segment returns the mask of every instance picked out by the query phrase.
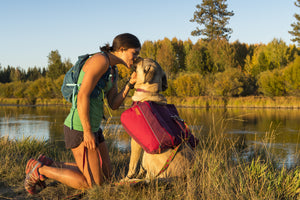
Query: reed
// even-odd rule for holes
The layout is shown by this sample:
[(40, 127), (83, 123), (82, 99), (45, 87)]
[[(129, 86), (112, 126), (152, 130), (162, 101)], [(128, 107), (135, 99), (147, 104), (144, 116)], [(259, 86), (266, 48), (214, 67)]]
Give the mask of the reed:
[[(286, 96), (288, 97), (269, 97), (257, 96), (235, 97), (227, 97), (229, 98), (221, 97), (216, 97), (200, 96), (198, 97), (167, 97), (168, 103), (174, 104), (178, 106), (191, 107), (221, 107), (219, 108), (227, 107), (232, 108), (230, 107), (239, 108), (272, 108), (295, 109), (300, 109), (300, 97)], [(43, 106), (50, 105), (70, 105), (72, 104), (63, 99), (41, 99), (37, 98), (34, 105), (45, 105)], [(0, 98), (0, 105), (30, 105), (29, 100), (22, 98)], [(132, 105), (131, 97), (127, 97), (124, 102), (123, 105), (127, 107)]]
[[(249, 147), (245, 144), (244, 138), (230, 138), (225, 134), (226, 120), (217, 120), (210, 126), (210, 131), (205, 135), (201, 129), (194, 130), (194, 134), (201, 140), (195, 151), (195, 162), (187, 172), (185, 177), (181, 177), (166, 181), (160, 180), (153, 180), (146, 184), (138, 184), (134, 186), (116, 186), (112, 183), (108, 183), (101, 186), (96, 186), (91, 189), (86, 191), (82, 199), (176, 199), (270, 199), (295, 199), (299, 198), (300, 188), (300, 168), (297, 163), (291, 167), (279, 166), (276, 163), (276, 155), (273, 154), (271, 147), (275, 132), (270, 124), (270, 130), (266, 132), (264, 142), (260, 145)], [(47, 180), (48, 187), (36, 195), (32, 196), (28, 195), (23, 187), (23, 183), (25, 176), (24, 171), (27, 160), (32, 157), (36, 157), (41, 153), (45, 153), (56, 160), (73, 161), (70, 151), (56, 147), (54, 144), (46, 141), (40, 141), (34, 138), (24, 138), (20, 141), (12, 140), (3, 136), (0, 140), (0, 199), (62, 199), (68, 196), (77, 194), (79, 192), (64, 185), (51, 180)], [(112, 182), (117, 182), (126, 175), (129, 160), (130, 152), (121, 150), (115, 147), (114, 142), (120, 131), (120, 127), (116, 126), (114, 133), (104, 132), (109, 147), (113, 168), (113, 175)]]

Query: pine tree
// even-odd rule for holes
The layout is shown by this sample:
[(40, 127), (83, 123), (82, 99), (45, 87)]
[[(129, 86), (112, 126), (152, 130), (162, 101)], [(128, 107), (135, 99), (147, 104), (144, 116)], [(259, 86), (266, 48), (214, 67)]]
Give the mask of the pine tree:
[(216, 39), (221, 39), (223, 38), (227, 40), (231, 37), (228, 35), (232, 33), (232, 29), (231, 28), (227, 28), (226, 25), (228, 25), (230, 17), (234, 15), (233, 11), (227, 11), (227, 7), (226, 0), (202, 0), (202, 4), (200, 5), (196, 5), (197, 11), (194, 12), (194, 17), (189, 21), (198, 23), (201, 27), (203, 24), (204, 28), (202, 29), (196, 28), (196, 30), (192, 31), (191, 34), (193, 36), (200, 36), (200, 35), (204, 36), (204, 39), (210, 41)]
[(66, 73), (66, 66), (62, 63), (61, 59), (61, 55), (59, 54), (58, 50), (54, 50), (56, 51), (51, 51), (48, 57), (48, 69), (47, 76), (53, 80), (58, 78), (61, 75)]
[[(294, 38), (290, 40), (293, 42), (297, 42), (299, 47), (300, 45), (300, 16), (299, 14), (295, 14), (294, 17), (295, 17), (297, 21), (294, 23), (290, 25), (293, 27), (293, 30), (288, 32), (293, 36), (294, 36)], [(294, 3), (296, 5), (294, 6), (300, 7), (300, 0), (298, 0)]]

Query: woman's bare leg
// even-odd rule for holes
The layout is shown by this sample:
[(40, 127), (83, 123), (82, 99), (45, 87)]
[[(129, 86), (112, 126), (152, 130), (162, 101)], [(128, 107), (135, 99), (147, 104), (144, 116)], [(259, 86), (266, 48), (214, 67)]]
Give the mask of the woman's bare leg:
[(108, 148), (105, 142), (103, 142), (99, 144), (99, 148), (98, 146), (101, 155), (102, 161), (102, 166), (103, 172), (105, 176), (106, 179), (109, 180), (111, 179), (111, 174), (112, 176), (111, 171), (112, 171), (111, 160), (110, 160)]
[(76, 189), (86, 189), (90, 187), (86, 180), (86, 179), (80, 171), (78, 171), (66, 168), (62, 168), (50, 167), (45, 165), (39, 168), (39, 173), (51, 179), (53, 179), (69, 186)]
[(67, 162), (63, 162), (53, 161), (53, 162), (50, 166), (50, 167), (61, 168), (71, 169), (75, 171), (81, 172), (78, 167), (76, 163), (74, 162), (75, 163)]
[[(99, 154), (98, 154), (97, 150), (92, 150), (86, 149), (85, 154), (85, 161), (83, 161), (84, 147), (83, 142), (77, 147), (72, 150), (73, 154), (76, 162), (77, 168), (72, 164), (65, 168), (59, 168), (47, 166), (43, 166), (39, 168), (39, 173), (49, 178), (56, 180), (69, 186), (78, 189), (83, 189), (90, 188), (94, 184), (100, 185), (103, 181), (103, 173), (100, 164)], [(84, 167), (82, 166), (84, 162)]]

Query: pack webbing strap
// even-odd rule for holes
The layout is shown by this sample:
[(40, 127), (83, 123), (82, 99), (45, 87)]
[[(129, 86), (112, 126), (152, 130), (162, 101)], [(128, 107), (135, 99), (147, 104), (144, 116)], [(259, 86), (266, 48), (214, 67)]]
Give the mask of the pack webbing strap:
[(182, 144), (182, 143), (180, 144), (172, 150), (172, 151), (169, 157), (166, 162), (162, 168), (156, 176), (157, 177), (165, 171), (166, 171), (166, 170), (169, 166), (171, 162), (174, 158), (178, 150)]

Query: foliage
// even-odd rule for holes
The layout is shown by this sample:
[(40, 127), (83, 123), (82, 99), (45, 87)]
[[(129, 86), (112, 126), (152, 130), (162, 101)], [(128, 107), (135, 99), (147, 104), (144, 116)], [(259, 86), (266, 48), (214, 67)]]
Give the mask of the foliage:
[(54, 50), (56, 51), (51, 51), (49, 55), (48, 56), (48, 68), (47, 77), (51, 78), (53, 80), (57, 78), (61, 75), (67, 73), (66, 66), (62, 63), (60, 54), (59, 54), (58, 50)]
[(267, 70), (269, 71), (262, 72), (259, 76), (258, 81), (259, 91), (264, 94), (264, 95), (273, 97), (274, 96), (284, 96), (287, 94), (286, 89), (285, 81), (283, 76), (282, 75), (282, 70), (276, 69), (272, 71)]
[(176, 58), (176, 53), (173, 46), (171, 42), (168, 38), (166, 38), (163, 40), (158, 42), (157, 50), (157, 54), (156, 59), (163, 69), (165, 71), (167, 78), (169, 78), (173, 77), (172, 75), (176, 74), (176, 73), (178, 70), (178, 66)]
[[(290, 31), (289, 32), (294, 38), (291, 39), (292, 42), (297, 42), (299, 47), (300, 45), (300, 15), (296, 13), (295, 15), (294, 13), (294, 16), (296, 20), (296, 22), (292, 24), (291, 25), (293, 29), (294, 30)], [(300, 0), (296, 0), (296, 2), (294, 3), (296, 7), (300, 7)]]
[(189, 20), (192, 22), (195, 22), (201, 26), (203, 25), (204, 27), (203, 29), (195, 28), (197, 29), (193, 31), (192, 30), (191, 35), (196, 36), (204, 36), (204, 39), (209, 41), (222, 38), (228, 40), (229, 38), (229, 34), (231, 34), (233, 29), (225, 27), (228, 25), (230, 17), (234, 15), (233, 11), (227, 11), (227, 7), (226, 0), (202, 0), (201, 6), (200, 4), (196, 5), (197, 11), (194, 12), (194, 14), (193, 19)]
[(151, 41), (145, 41), (142, 46), (140, 53), (140, 56), (144, 58), (150, 58), (155, 60), (156, 58), (156, 48), (155, 44)]
[(182, 40), (178, 40), (177, 38), (173, 38), (171, 42), (175, 52), (175, 56), (177, 63), (176, 63), (178, 66), (178, 70), (175, 71), (184, 71), (186, 69), (185, 62), (185, 56), (186, 56), (184, 44)]
[(215, 80), (213, 84), (214, 91), (213, 96), (219, 96), (226, 97), (235, 96), (239, 96), (242, 94), (243, 90), (243, 75), (240, 70), (239, 70), (235, 68), (229, 68), (224, 71), (225, 72), (220, 72), (215, 75)]
[[(191, 40), (183, 41), (173, 38), (172, 40), (165, 38), (164, 40), (154, 41), (146, 41), (142, 46), (140, 56), (153, 58), (159, 63), (168, 75), (168, 83), (169, 87), (163, 94), (167, 96), (185, 96), (214, 95), (227, 97), (234, 96), (262, 95), (269, 96), (292, 95), (299, 96), (299, 49), (294, 45), (287, 46), (282, 40), (274, 39), (269, 44), (258, 44), (250, 45), (242, 43), (238, 41), (231, 43), (224, 39), (219, 39), (208, 41), (200, 39), (194, 44)], [(50, 53), (48, 57), (49, 63), (48, 69), (35, 67), (24, 70), (10, 66), (4, 68), (0, 67), (0, 87), (0, 97), (5, 98), (22, 98), (27, 99), (28, 104), (33, 104), (39, 99), (61, 98), (61, 94), (60, 90), (65, 72), (73, 65), (68, 58), (62, 62), (58, 49)], [(132, 72), (122, 65), (118, 65), (119, 76), (118, 87), (118, 91), (122, 90)]]
[(250, 48), (247, 44), (243, 43), (238, 42), (240, 41), (236, 41), (231, 44), (231, 45), (234, 51), (234, 59), (238, 66), (238, 67), (243, 69), (244, 68), (247, 55), (251, 55)]
[(298, 56), (293, 63), (290, 64), (285, 68), (283, 72), (286, 85), (286, 89), (288, 94), (290, 95), (299, 96), (300, 94), (300, 57)]
[(0, 96), (2, 97), (11, 98), (13, 97), (14, 89), (14, 83), (7, 83), (5, 84), (1, 83), (0, 86)]
[(210, 72), (211, 65), (210, 60), (209, 53), (208, 55), (207, 48), (201, 42), (197, 42), (192, 48), (189, 52), (186, 57), (186, 67), (187, 71), (192, 72), (197, 72), (203, 75)]
[(12, 67), (11, 66), (7, 66), (7, 68), (2, 69), (1, 65), (0, 68), (0, 82), (2, 83), (6, 83), (11, 82), (10, 78), (11, 78), (10, 74), (12, 70)]
[(180, 74), (173, 82), (172, 86), (174, 89), (175, 94), (180, 97), (195, 96), (200, 96), (205, 94), (205, 82), (203, 81), (203, 77), (199, 74)]
[(235, 56), (235, 52), (231, 45), (225, 40), (223, 39), (217, 39), (207, 43), (207, 49), (209, 54), (211, 58), (211, 61), (210, 61), (212, 65), (210, 68), (209, 72), (214, 72), (212, 73), (221, 72), (225, 70), (225, 69), (233, 67), (235, 68), (237, 65), (235, 59), (234, 61)]
[(274, 39), (268, 44), (267, 45), (265, 49), (265, 53), (267, 60), (268, 69), (270, 70), (274, 69), (281, 68), (287, 65), (288, 59), (288, 51), (289, 47), (286, 45), (284, 41), (280, 39), (281, 40)]
[(266, 45), (257, 45), (254, 49), (253, 55), (251, 58), (249, 54), (246, 58), (245, 69), (245, 71), (248, 73), (253, 77), (257, 78), (257, 77), (260, 73), (268, 70), (279, 69), (286, 67), (288, 63), (292, 62), (297, 54), (297, 51), (294, 46), (287, 46), (282, 40), (274, 39), (271, 42)]

